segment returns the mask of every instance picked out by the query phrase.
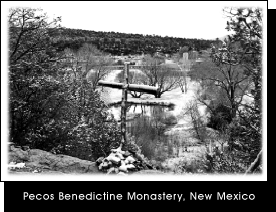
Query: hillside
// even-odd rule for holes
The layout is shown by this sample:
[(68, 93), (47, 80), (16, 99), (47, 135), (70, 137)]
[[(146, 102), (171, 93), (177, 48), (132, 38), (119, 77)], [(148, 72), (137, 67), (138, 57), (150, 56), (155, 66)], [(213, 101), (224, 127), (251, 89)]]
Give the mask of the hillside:
[(211, 42), (215, 42), (213, 40), (193, 39), (187, 38), (167, 37), (163, 37), (156, 35), (147, 35), (126, 33), (112, 32), (107, 32), (76, 29), (61, 28), (57, 31), (49, 30), (52, 38), (52, 45), (60, 51), (64, 50), (65, 48), (69, 48), (75, 50), (79, 49), (85, 42), (94, 44), (99, 49), (105, 52), (114, 55), (141, 54), (152, 54), (157, 51), (166, 54), (170, 54), (178, 52), (181, 47), (186, 46), (195, 48), (197, 50), (203, 50), (209, 48)]

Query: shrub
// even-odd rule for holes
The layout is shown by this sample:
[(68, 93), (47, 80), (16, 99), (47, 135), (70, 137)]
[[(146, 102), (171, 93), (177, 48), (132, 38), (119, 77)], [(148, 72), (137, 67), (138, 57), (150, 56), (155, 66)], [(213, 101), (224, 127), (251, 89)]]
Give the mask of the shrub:
[(208, 121), (207, 126), (208, 127), (212, 128), (216, 130), (220, 130), (220, 131), (226, 128), (228, 124), (230, 124), (232, 120), (231, 111), (232, 110), (228, 107), (222, 104), (218, 104), (215, 108), (211, 113), (211, 115), (209, 119), (209, 123)]
[(166, 124), (167, 125), (172, 125), (177, 123), (177, 118), (173, 115), (171, 114), (166, 116), (162, 119), (162, 123)]
[(10, 140), (19, 146), (27, 145), (31, 148), (38, 148), (47, 151), (51, 151), (55, 153), (66, 154), (84, 159), (91, 160), (107, 153), (112, 146), (116, 146), (119, 141), (120, 132), (117, 128), (117, 124), (114, 119), (109, 117), (106, 111), (107, 108), (97, 92), (93, 91), (91, 86), (87, 83), (82, 71), (77, 67), (72, 67), (72, 73), (63, 70), (69, 65), (64, 66), (59, 63), (55, 63), (53, 59), (61, 56), (49, 43), (51, 39), (51, 32), (54, 34), (59, 26), (60, 18), (57, 18), (49, 23), (46, 14), (42, 14), (40, 9), (22, 8), (19, 7), (10, 9), (9, 24), (9, 83), (10, 87), (9, 98), (9, 109), (10, 121), (9, 126)]
[(242, 158), (238, 157), (233, 153), (234, 152), (230, 153), (221, 152), (219, 153), (210, 154), (206, 153), (206, 165), (208, 168), (208, 170), (207, 171), (211, 173), (245, 173), (246, 167), (244, 163)]
[(191, 101), (185, 108), (185, 112), (184, 114), (189, 116), (191, 119), (193, 129), (195, 137), (201, 141), (201, 142), (205, 142), (206, 136), (206, 128), (203, 120), (202, 117), (199, 112), (197, 102), (195, 102)]
[(199, 160), (193, 160), (189, 161), (183, 160), (180, 161), (175, 165), (174, 172), (178, 174), (191, 173), (204, 173), (206, 172), (206, 168), (205, 161), (203, 160), (197, 159)]
[(172, 143), (168, 143), (168, 155), (171, 156), (173, 155), (174, 151), (172, 150), (174, 150), (173, 146), (174, 147)]
[[(46, 122), (35, 130), (28, 134), (27, 139), (31, 148), (35, 148), (42, 149), (46, 151), (50, 151), (57, 154), (64, 154), (88, 160), (93, 160), (101, 156), (106, 156), (109, 152), (111, 148), (115, 148), (120, 143), (120, 131), (115, 120), (105, 111), (106, 107), (99, 97), (98, 93), (90, 93), (90, 99), (85, 107), (80, 107), (78, 104), (72, 105), (69, 100), (60, 107), (60, 113), (49, 123)], [(79, 114), (83, 118), (78, 118)], [(70, 111), (69, 107), (70, 104)]]
[(167, 158), (167, 156), (166, 152), (164, 148), (160, 147), (156, 152), (155, 159), (159, 164), (161, 166), (160, 162), (164, 162)]

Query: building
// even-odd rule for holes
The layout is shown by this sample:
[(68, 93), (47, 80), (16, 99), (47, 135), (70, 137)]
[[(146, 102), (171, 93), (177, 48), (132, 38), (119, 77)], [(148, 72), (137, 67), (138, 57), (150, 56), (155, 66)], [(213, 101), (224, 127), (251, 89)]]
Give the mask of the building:
[(165, 59), (165, 64), (173, 64), (174, 62), (174, 60), (172, 59)]
[(188, 52), (184, 52), (183, 55), (183, 61), (187, 61), (189, 59), (188, 55), (189, 56)]
[(205, 60), (201, 59), (203, 58), (199, 58), (194, 61), (197, 63), (201, 63)]
[(142, 65), (142, 59), (140, 58), (134, 58), (130, 61), (136, 64), (134, 65)]

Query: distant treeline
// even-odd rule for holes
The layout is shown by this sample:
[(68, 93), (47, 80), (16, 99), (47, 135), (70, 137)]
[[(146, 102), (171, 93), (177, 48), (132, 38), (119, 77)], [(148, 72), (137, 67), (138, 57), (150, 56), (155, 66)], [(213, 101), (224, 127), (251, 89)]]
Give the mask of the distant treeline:
[(198, 51), (207, 49), (214, 40), (193, 39), (170, 37), (163, 37), (155, 35), (149, 35), (135, 34), (112, 32), (104, 32), (100, 31), (98, 32), (90, 30), (71, 29), (65, 28), (61, 28), (57, 30), (49, 30), (52, 38), (51, 40), (52, 44), (58, 51), (62, 51), (66, 48), (69, 48), (73, 50), (77, 50), (85, 43), (91, 43), (95, 45), (99, 50), (115, 55), (140, 54), (153, 54), (157, 51), (164, 54), (170, 54), (177, 53), (181, 47), (186, 46), (190, 48), (193, 48)]

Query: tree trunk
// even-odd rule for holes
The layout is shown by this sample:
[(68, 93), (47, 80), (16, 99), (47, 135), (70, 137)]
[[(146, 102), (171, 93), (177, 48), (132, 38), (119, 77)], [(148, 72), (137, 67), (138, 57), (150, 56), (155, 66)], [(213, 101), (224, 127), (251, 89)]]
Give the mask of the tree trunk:
[(261, 150), (254, 161), (250, 166), (245, 173), (246, 174), (253, 173), (260, 164), (261, 160), (262, 150)]
[(157, 91), (155, 95), (155, 98), (161, 98), (161, 96), (163, 93), (158, 90)]
[(126, 104), (127, 100), (127, 91), (128, 79), (128, 75), (129, 63), (125, 63), (124, 76), (124, 81), (122, 87), (122, 94), (121, 111), (121, 143), (120, 147), (121, 147), (127, 142), (126, 129), (126, 112), (127, 108)]

